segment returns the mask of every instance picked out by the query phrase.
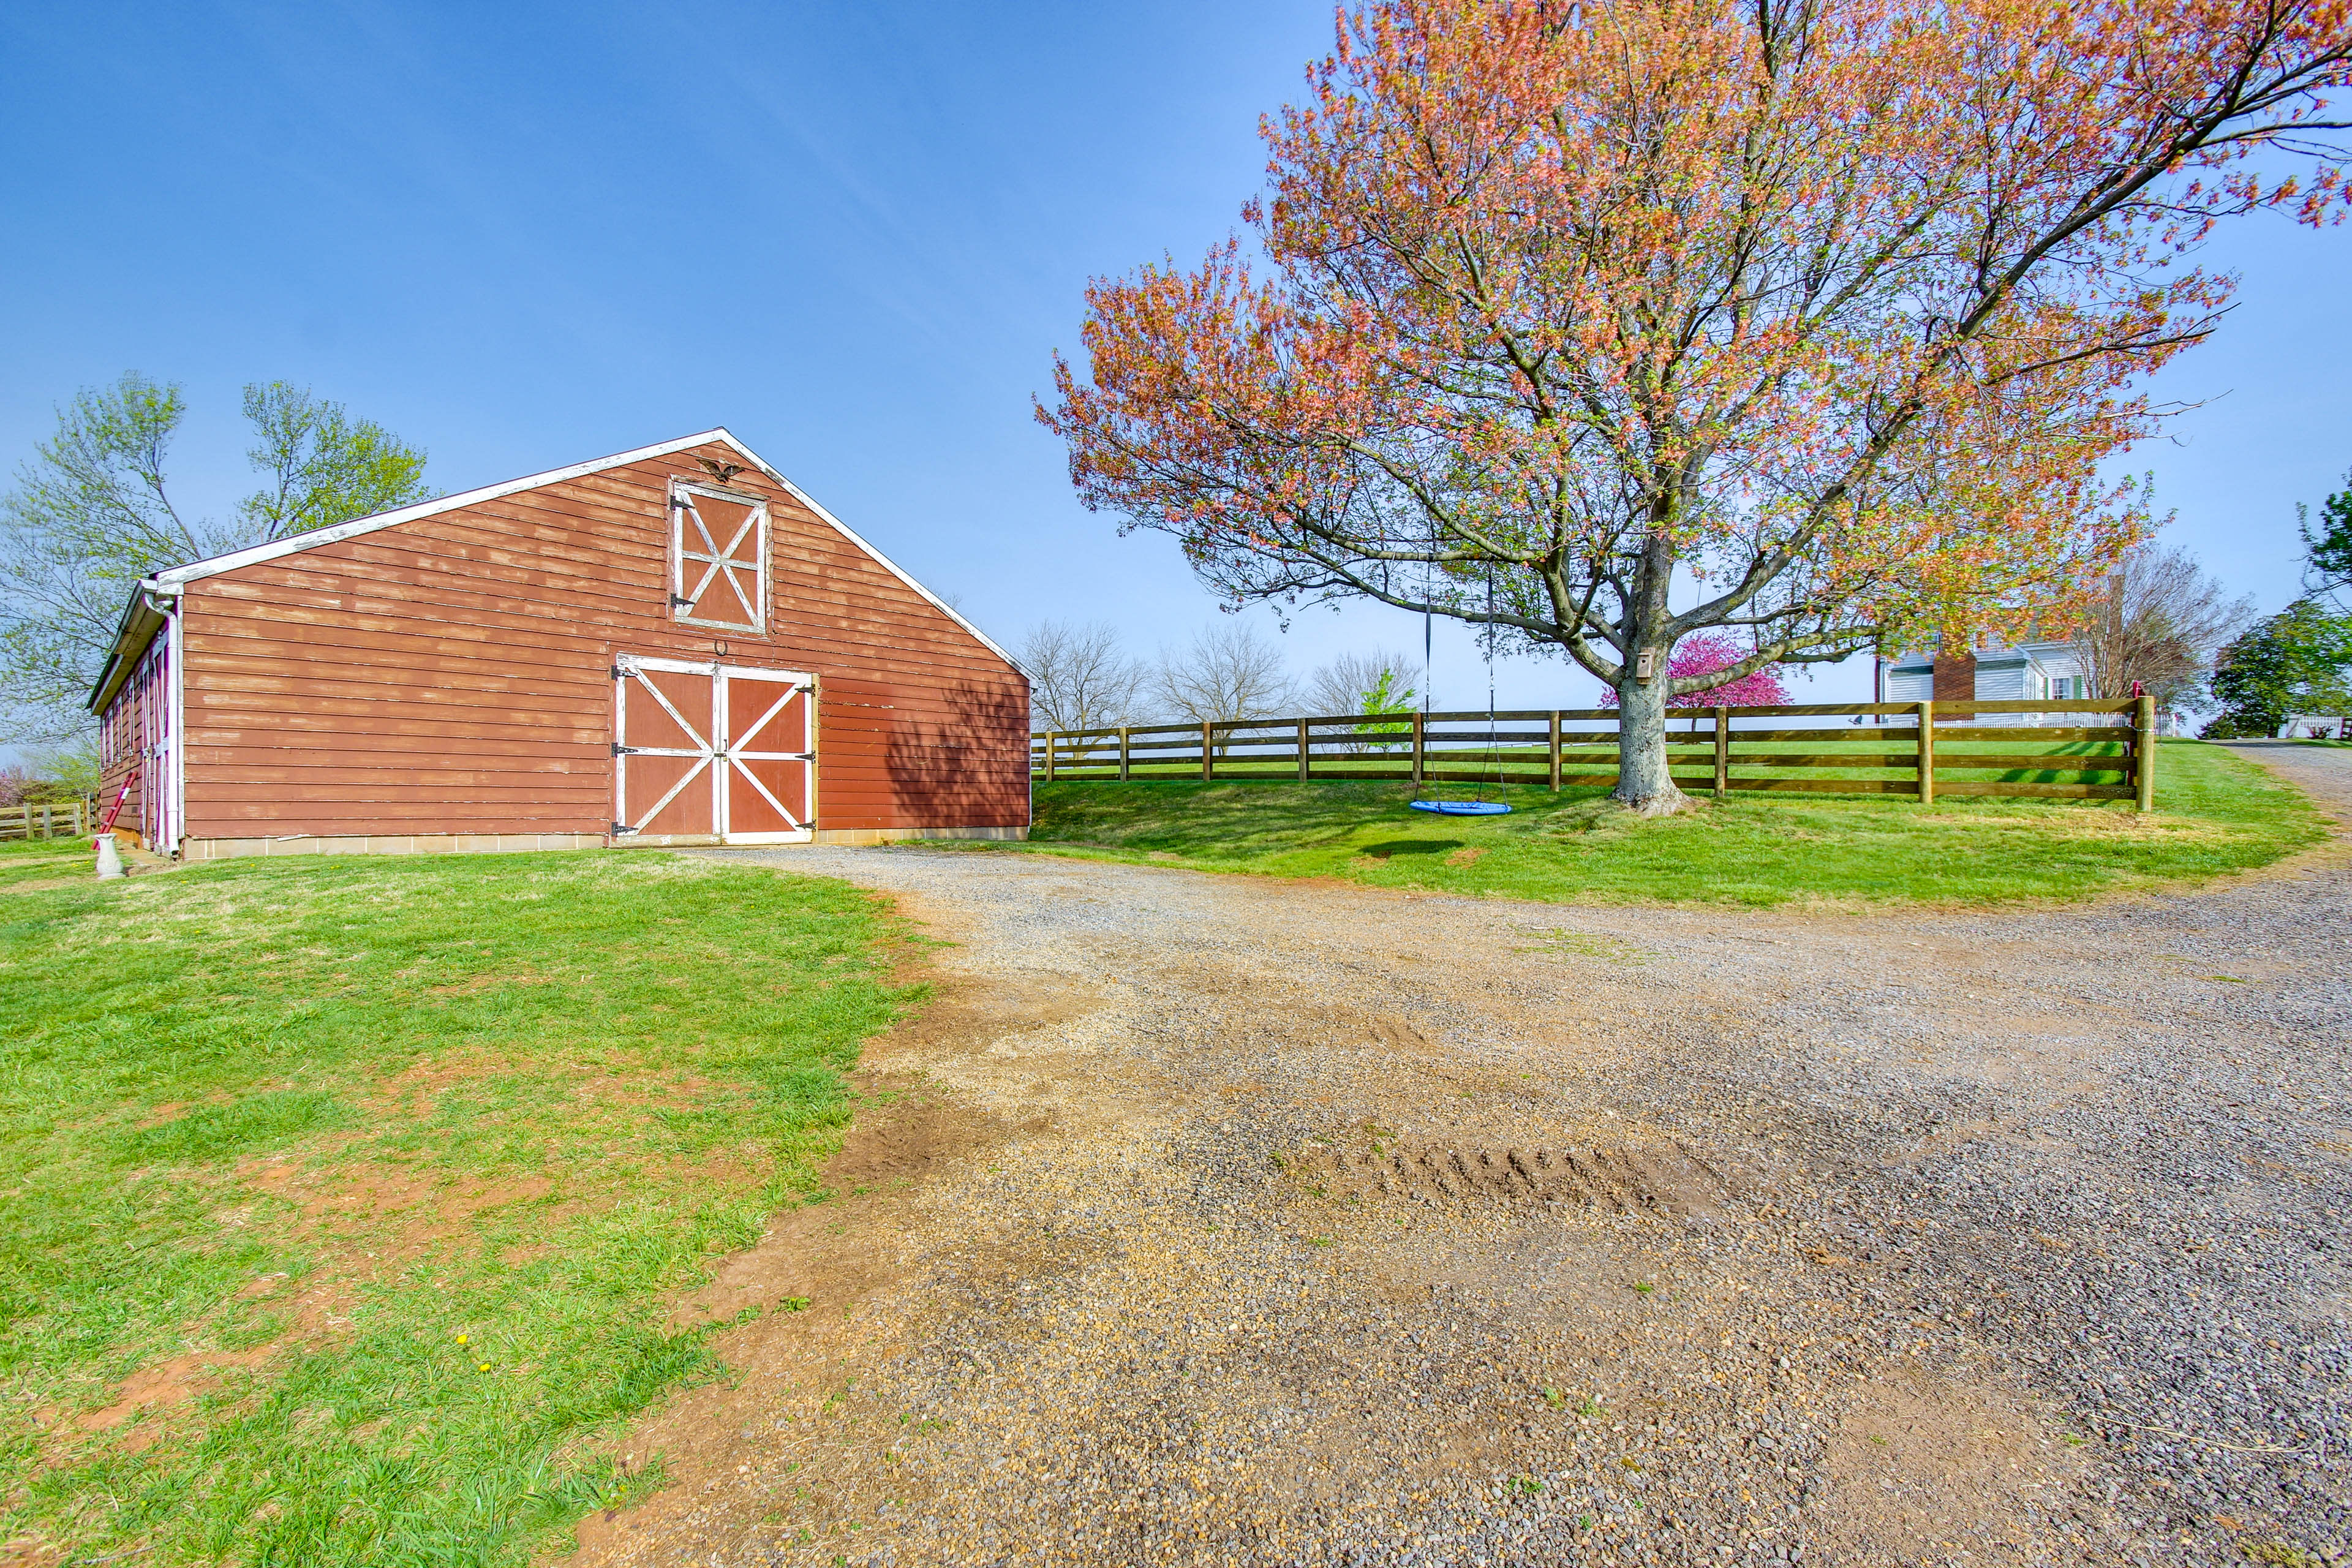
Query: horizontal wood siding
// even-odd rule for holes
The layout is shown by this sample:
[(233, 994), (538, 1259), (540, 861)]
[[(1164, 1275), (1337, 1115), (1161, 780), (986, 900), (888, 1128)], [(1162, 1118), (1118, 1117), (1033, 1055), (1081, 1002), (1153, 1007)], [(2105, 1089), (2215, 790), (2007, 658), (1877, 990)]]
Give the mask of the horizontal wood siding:
[(726, 488), (766, 497), (771, 510), (771, 607), (767, 636), (681, 625), (668, 616), (667, 481), (704, 479), (694, 457), (740, 460), (718, 445), (551, 484), (194, 581), (184, 597), (188, 836), (198, 838), (308, 836), (604, 833), (613, 815), (613, 660), (620, 652), (814, 671), (820, 686), (817, 826), (831, 830), (1025, 826), (1028, 816), (1026, 685), (1020, 674), (919, 594), (757, 471), (739, 472)]

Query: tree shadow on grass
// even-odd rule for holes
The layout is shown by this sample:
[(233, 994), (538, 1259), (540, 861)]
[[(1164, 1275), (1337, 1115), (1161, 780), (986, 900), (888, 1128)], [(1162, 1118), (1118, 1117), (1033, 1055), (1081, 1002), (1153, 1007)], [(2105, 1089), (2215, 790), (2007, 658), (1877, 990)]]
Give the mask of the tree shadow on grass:
[(1384, 841), (1360, 847), (1358, 852), (1363, 856), (1385, 860), (1396, 856), (1418, 856), (1444, 854), (1465, 847), (1464, 841), (1457, 839), (1403, 839)]

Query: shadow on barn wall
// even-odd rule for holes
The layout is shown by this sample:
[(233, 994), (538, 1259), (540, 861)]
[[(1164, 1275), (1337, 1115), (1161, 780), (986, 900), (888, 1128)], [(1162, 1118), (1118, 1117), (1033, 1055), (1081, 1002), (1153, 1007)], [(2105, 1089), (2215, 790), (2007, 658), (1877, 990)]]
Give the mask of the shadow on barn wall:
[(940, 692), (951, 716), (940, 722), (904, 721), (893, 728), (886, 751), (886, 764), (901, 808), (921, 813), (927, 821), (1016, 826), (1027, 822), (1029, 712), (1025, 696), (1020, 689), (956, 681)]

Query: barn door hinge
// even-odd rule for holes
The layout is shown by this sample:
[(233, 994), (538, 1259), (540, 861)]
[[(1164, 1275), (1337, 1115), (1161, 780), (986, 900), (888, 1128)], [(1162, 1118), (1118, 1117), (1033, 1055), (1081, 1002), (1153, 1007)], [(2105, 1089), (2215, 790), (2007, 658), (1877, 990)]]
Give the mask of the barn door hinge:
[(625, 679), (628, 672), (616, 663), (611, 668), (610, 674), (612, 679), (616, 682)]
[(616, 757), (637, 753), (638, 748), (630, 747), (619, 742), (614, 742), (611, 748), (612, 754)]
[(615, 820), (612, 825), (611, 831), (614, 836), (626, 836), (634, 833), (638, 830), (625, 822)]
[(674, 593), (669, 595), (670, 602), (674, 607), (691, 607), (696, 601), (690, 598), (679, 595)]

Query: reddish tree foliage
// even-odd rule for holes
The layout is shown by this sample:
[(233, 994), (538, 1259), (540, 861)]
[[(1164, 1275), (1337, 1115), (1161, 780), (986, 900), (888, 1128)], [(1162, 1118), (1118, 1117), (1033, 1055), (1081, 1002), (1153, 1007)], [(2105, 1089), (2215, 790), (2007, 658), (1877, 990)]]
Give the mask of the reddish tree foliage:
[[(1776, 666), (1754, 668), (1711, 685), (1702, 683), (1708, 678), (1718, 678), (1747, 666), (1750, 651), (1725, 634), (1699, 632), (1675, 646), (1666, 666), (1666, 677), (1676, 685), (1676, 704), (1688, 707), (1716, 706), (1763, 706), (1787, 704), (1791, 699)], [(1616, 706), (1618, 693), (1605, 689), (1600, 700), (1603, 706)]]
[[(2342, 195), (2326, 97), (2347, 77), (2347, 0), (1390, 0), (1346, 20), (1305, 101), (1266, 121), (1271, 195), (1244, 209), (1265, 260), (1262, 272), (1231, 242), (1193, 268), (1160, 265), (1089, 287), (1086, 378), (1057, 360), (1058, 401), (1038, 416), (1065, 437), (1084, 501), (1177, 536), (1203, 580), (1235, 600), (1362, 596), (1476, 622), (1568, 656), (1617, 690), (1623, 706), (1620, 797), (1646, 810), (1680, 805), (1664, 762), (1663, 709), (1714, 674), (1644, 679), (1688, 633), (1723, 626), (1751, 647), (1740, 668), (1838, 658), (1880, 639), (1955, 622), (1998, 630), (2074, 613), (2147, 523), (2128, 491), (2100, 480), (2100, 464), (2158, 424), (2137, 380), (2211, 329), (2229, 288), (2181, 258), (2216, 219), (2269, 206), (2319, 221)], [(2248, 158), (2266, 149), (2310, 155), (2311, 183), (2267, 179)]]

